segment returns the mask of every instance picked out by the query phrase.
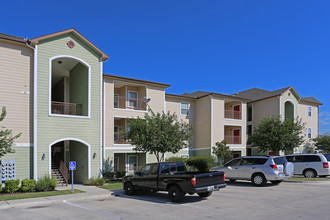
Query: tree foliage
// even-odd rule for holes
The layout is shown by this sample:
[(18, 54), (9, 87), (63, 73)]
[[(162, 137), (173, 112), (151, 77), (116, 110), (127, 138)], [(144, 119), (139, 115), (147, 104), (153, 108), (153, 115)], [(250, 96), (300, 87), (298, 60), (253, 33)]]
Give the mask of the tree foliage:
[(216, 142), (216, 147), (211, 148), (214, 150), (211, 152), (217, 156), (218, 160), (222, 163), (224, 163), (225, 159), (226, 158), (230, 157), (232, 153), (232, 152), (229, 147), (229, 146), (225, 145), (227, 144), (225, 140), (224, 140), (220, 142)]
[(327, 133), (323, 135), (320, 135), (316, 138), (312, 139), (315, 141), (315, 145), (317, 148), (317, 150), (321, 150), (326, 153), (330, 153), (330, 133)]
[[(21, 133), (14, 135), (12, 134), (12, 130), (7, 129), (3, 126), (1, 126), (0, 129), (0, 158), (6, 154), (9, 153), (13, 153), (15, 152), (13, 148), (12, 150), (12, 147), (14, 140), (18, 138), (21, 134)], [(2, 122), (5, 118), (7, 114), (6, 108), (4, 107), (3, 106), (2, 111), (0, 117), (0, 122)]]
[(189, 146), (191, 141), (192, 135), (192, 126), (187, 123), (179, 122), (176, 114), (166, 113), (155, 113), (151, 110), (149, 110), (149, 113), (145, 114), (145, 118), (129, 119), (128, 128), (124, 135), (126, 140), (129, 140), (132, 145), (135, 146), (134, 150), (136, 151), (148, 153), (153, 154), (156, 156), (158, 162), (164, 161), (164, 156), (166, 152), (176, 153), (180, 150), (184, 148)]
[(248, 143), (253, 147), (258, 147), (258, 152), (265, 152), (270, 151), (274, 152), (278, 154), (281, 151), (293, 151), (294, 148), (299, 146), (304, 142), (304, 138), (303, 134), (304, 126), (300, 119), (294, 120), (284, 120), (283, 122), (279, 116), (276, 116), (268, 118), (264, 118), (254, 129), (252, 133), (248, 138)]

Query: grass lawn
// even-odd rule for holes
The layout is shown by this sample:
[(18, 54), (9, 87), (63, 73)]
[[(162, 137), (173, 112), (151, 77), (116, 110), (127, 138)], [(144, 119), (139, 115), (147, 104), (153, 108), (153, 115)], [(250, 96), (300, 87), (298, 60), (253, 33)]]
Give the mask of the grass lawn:
[(27, 193), (7, 194), (0, 195), (0, 201), (9, 200), (22, 199), (33, 198), (51, 196), (64, 195), (68, 194), (84, 193), (84, 191), (74, 189), (74, 193), (70, 190), (53, 191), (45, 192), (35, 192)]
[(99, 188), (101, 188), (110, 190), (117, 189), (122, 189), (122, 182), (116, 182), (112, 183), (107, 184), (109, 185), (99, 186)]
[(289, 180), (296, 181), (330, 181), (330, 179), (326, 178), (313, 178), (297, 177), (293, 177), (288, 179), (287, 180), (291, 181)]

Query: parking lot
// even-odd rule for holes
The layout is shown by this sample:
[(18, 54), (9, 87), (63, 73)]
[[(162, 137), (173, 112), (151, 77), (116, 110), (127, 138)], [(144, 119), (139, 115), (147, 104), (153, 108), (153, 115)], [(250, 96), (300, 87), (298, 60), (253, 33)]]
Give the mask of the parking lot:
[(187, 195), (183, 202), (176, 204), (169, 201), (166, 193), (142, 193), (132, 196), (126, 196), (122, 190), (116, 190), (113, 195), (106, 199), (99, 200), (63, 201), (59, 203), (47, 205), (19, 207), (1, 210), (1, 219), (158, 219), (239, 219), (328, 219), (330, 199), (328, 195), (330, 184), (327, 180), (326, 182), (304, 183), (291, 183), (285, 182), (277, 186), (269, 184), (265, 187), (256, 187), (248, 182), (244, 182), (230, 183), (226, 188), (214, 193), (207, 199), (202, 199), (195, 195), (191, 196)]

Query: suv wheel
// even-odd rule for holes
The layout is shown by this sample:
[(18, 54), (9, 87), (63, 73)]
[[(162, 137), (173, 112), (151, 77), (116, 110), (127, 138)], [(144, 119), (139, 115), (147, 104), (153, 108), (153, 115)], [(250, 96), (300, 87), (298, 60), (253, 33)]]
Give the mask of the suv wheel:
[(308, 169), (303, 172), (305, 173), (303, 173), (306, 178), (315, 178), (317, 175), (316, 171), (311, 169)]
[(267, 181), (263, 174), (259, 173), (253, 175), (251, 180), (254, 185), (259, 186), (264, 186), (267, 182)]
[(134, 195), (135, 194), (135, 190), (133, 184), (131, 182), (127, 182), (126, 184), (125, 182), (124, 189), (126, 194), (129, 195)]
[(185, 195), (185, 193), (177, 186), (171, 186), (169, 189), (168, 194), (170, 201), (174, 202), (178, 202), (182, 200)]

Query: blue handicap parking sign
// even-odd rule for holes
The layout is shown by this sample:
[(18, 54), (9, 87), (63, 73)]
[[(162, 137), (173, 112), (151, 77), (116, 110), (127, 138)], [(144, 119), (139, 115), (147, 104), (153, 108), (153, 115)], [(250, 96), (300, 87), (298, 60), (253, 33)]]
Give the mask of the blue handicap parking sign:
[(70, 161), (69, 164), (69, 170), (76, 170), (76, 162), (74, 161)]

